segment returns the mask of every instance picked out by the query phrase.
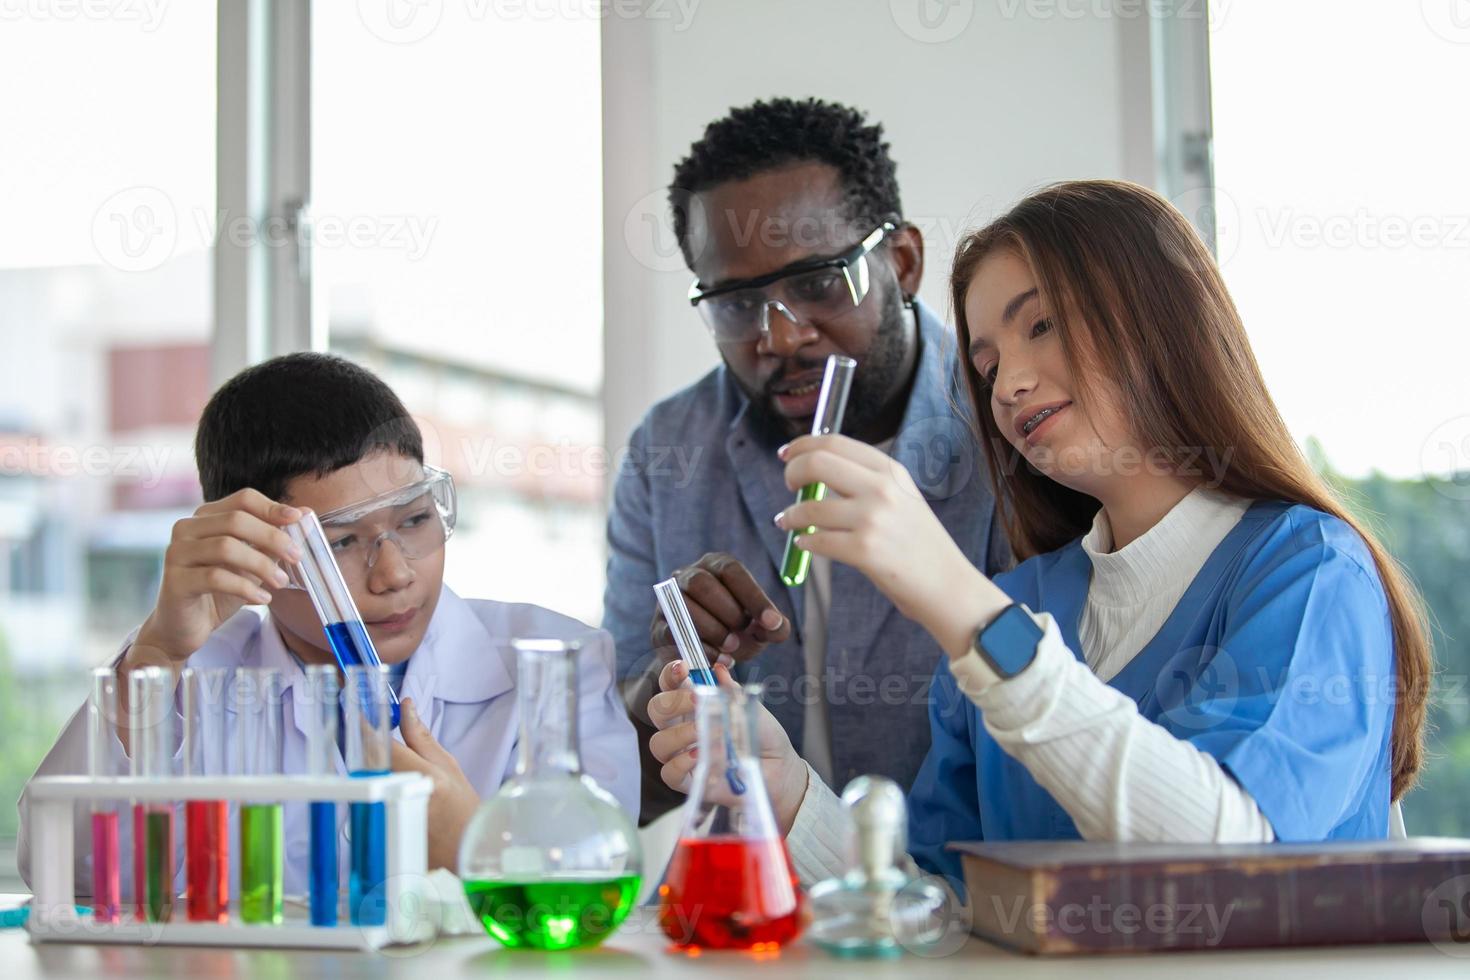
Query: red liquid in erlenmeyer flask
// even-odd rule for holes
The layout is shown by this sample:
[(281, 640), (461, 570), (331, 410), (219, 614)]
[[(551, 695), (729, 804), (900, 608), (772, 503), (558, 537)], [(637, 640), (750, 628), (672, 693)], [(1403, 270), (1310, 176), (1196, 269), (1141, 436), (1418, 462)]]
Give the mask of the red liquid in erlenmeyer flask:
[(715, 949), (743, 949), (761, 945), (782, 945), (794, 939), (801, 930), (802, 897), (782, 840), (718, 837), (706, 839), (684, 839), (679, 842), (661, 887), (660, 926), (678, 946), (694, 946)]

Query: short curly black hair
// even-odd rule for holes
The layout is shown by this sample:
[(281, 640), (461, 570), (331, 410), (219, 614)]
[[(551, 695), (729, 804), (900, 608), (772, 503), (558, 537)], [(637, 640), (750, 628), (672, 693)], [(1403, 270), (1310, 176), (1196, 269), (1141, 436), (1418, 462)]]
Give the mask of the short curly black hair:
[(710, 123), (685, 158), (677, 164), (668, 190), (676, 237), (687, 264), (694, 267), (688, 240), (688, 198), (694, 194), (721, 184), (791, 164), (812, 161), (828, 164), (839, 170), (844, 189), (848, 220), (876, 225), (885, 220), (901, 220), (902, 211), (894, 164), (880, 123), (868, 124), (863, 111), (817, 99), (773, 98), (730, 110), (728, 116)]

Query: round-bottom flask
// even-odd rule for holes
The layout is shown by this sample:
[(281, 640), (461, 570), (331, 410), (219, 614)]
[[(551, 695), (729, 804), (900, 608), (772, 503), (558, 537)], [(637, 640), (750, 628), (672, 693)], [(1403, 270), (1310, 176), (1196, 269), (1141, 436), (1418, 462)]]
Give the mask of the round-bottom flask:
[(556, 950), (593, 946), (602, 941), (622, 923), (639, 897), (642, 858), (636, 830), (615, 799), (581, 771), (578, 749), (575, 666), (578, 644), (551, 640), (517, 640), (520, 749), (516, 775), (479, 808), (466, 829), (459, 852), (459, 871), (469, 904), (488, 933), (507, 947)]

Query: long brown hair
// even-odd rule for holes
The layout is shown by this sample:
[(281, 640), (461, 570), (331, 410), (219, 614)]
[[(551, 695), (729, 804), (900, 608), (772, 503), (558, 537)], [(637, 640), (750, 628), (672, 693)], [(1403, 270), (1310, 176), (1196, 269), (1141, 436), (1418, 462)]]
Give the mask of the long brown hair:
[(1031, 468), (995, 424), (988, 386), (967, 355), (972, 336), (965, 312), (966, 295), (982, 260), (997, 250), (1010, 250), (1028, 264), (1061, 343), (1081, 407), (1099, 403), (1097, 378), (1110, 379), (1137, 439), (1169, 467), (1184, 468), (1191, 447), (1217, 452), (1212, 485), (1234, 496), (1305, 504), (1347, 522), (1362, 538), (1372, 555), (1385, 591), (1392, 622), (1397, 681), (1392, 740), (1392, 799), (1411, 788), (1423, 763), (1423, 726), (1433, 664), (1423, 600), (1400, 566), (1314, 471), (1291, 436), (1267, 390), (1241, 320), (1211, 255), (1182, 214), (1152, 190), (1125, 181), (1090, 180), (1058, 183), (1024, 199), (1007, 214), (959, 242), (950, 283), (962, 370), (985, 452), (998, 509), (1018, 560), (1059, 548), (1087, 531), (1099, 507), (1097, 500), (1059, 484)]

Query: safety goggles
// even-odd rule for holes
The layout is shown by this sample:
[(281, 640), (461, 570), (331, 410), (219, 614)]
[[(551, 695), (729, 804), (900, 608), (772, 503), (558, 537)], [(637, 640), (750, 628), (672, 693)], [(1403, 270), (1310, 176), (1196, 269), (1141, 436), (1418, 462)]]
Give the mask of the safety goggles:
[(423, 479), (350, 505), (320, 514), (319, 519), (336, 562), (347, 580), (364, 579), (377, 562), (384, 544), (391, 541), (405, 559), (416, 560), (431, 556), (443, 547), (456, 525), (457, 515), (456, 493), (451, 473), (425, 464)]
[(851, 249), (835, 257), (798, 264), (761, 277), (731, 283), (711, 289), (702, 289), (697, 279), (690, 287), (689, 299), (707, 325), (717, 344), (736, 344), (756, 341), (770, 332), (770, 315), (778, 313), (794, 323), (827, 323), (855, 310), (868, 295), (871, 282), (868, 256), (896, 226), (886, 221)]

